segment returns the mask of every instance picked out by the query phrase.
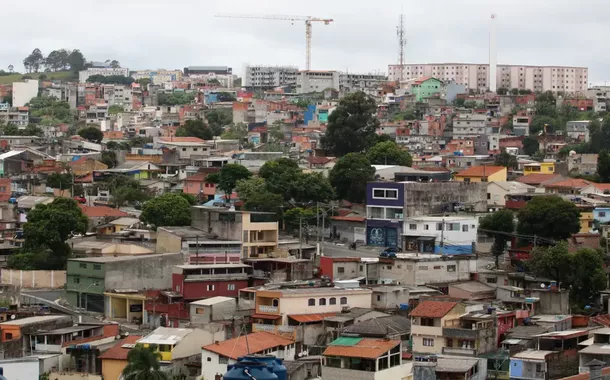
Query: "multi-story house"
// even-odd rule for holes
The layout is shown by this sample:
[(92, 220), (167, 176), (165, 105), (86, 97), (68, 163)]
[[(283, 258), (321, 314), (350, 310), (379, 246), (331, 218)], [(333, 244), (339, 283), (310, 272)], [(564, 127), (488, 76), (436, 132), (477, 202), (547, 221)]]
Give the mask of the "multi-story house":
[(86, 112), (86, 124), (98, 124), (103, 125), (108, 119), (108, 105), (104, 103), (100, 103), (89, 106)]
[(491, 166), (483, 165), (481, 166), (474, 166), (459, 172), (455, 176), (455, 180), (461, 182), (484, 182), (507, 181), (507, 168), (503, 166)]
[(568, 121), (566, 124), (566, 133), (567, 137), (571, 138), (571, 139), (583, 142), (589, 142), (590, 138), (589, 126), (592, 121), (582, 120), (577, 121)]
[(252, 273), (252, 267), (248, 265), (236, 263), (222, 263), (220, 264), (178, 265), (173, 268), (172, 277), (172, 289), (177, 293), (181, 294), (184, 301), (196, 300), (218, 296), (232, 297), (237, 298), (239, 289), (248, 288), (248, 280)]
[(200, 159), (206, 158), (210, 156), (213, 145), (201, 139), (194, 137), (159, 137), (155, 139), (155, 147), (160, 148), (165, 147), (169, 149), (174, 149), (178, 154), (179, 159), (186, 161), (193, 162)]
[(387, 82), (387, 78), (385, 75), (373, 74), (344, 73), (343, 73), (339, 75), (339, 90), (343, 92), (349, 92), (362, 91), (371, 94), (376, 94), (378, 88)]
[(14, 125), (21, 129), (26, 127), (29, 123), (29, 108), (24, 106), (25, 107), (12, 107), (7, 103), (0, 103), (0, 123)]
[(442, 354), (446, 343), (444, 336), (444, 328), (453, 326), (466, 311), (465, 306), (458, 302), (452, 301), (423, 300), (419, 304), (410, 314), (412, 319), (411, 330), (413, 348), (413, 352), (417, 354)]
[(101, 67), (99, 68), (89, 68), (85, 70), (79, 72), (79, 82), (82, 83), (86, 82), (89, 77), (94, 75), (111, 76), (129, 76), (129, 68), (119, 68)]
[(494, 325), (494, 321), (497, 317), (495, 313), (481, 310), (468, 313), (461, 316), (457, 319), (449, 320), (443, 329), (443, 336), (445, 339), (445, 347), (442, 348), (442, 353), (448, 355), (473, 356), (477, 356), (497, 351), (497, 339), (496, 335), (497, 331)]
[(159, 227), (157, 230), (157, 241), (156, 252), (161, 253), (182, 252), (187, 255), (189, 264), (239, 263), (241, 261), (242, 243), (240, 240), (226, 240), (218, 239), (212, 234), (206, 231), (188, 226), (183, 226), (179, 227)]
[(322, 92), (329, 88), (337, 90), (340, 88), (340, 72), (329, 70), (331, 71), (313, 70), (308, 71), (304, 69), (303, 71), (299, 71), (296, 80), (296, 92), (299, 94), (305, 94), (315, 92)]
[(536, 163), (523, 164), (523, 175), (525, 176), (533, 174), (555, 174), (555, 162), (534, 162)]
[(246, 66), (246, 72), (244, 78), (244, 87), (249, 88), (272, 88), (286, 86), (295, 86), (297, 82), (298, 68), (294, 67), (280, 66)]
[(401, 246), (402, 219), (403, 220), (405, 189), (404, 184), (393, 182), (371, 182), (367, 184), (366, 200), (367, 208), (367, 215), (366, 228), (367, 244), (376, 246), (393, 247)]
[(278, 227), (277, 216), (273, 213), (259, 212), (237, 211), (224, 208), (220, 208), (200, 206), (196, 206), (192, 208), (192, 226), (216, 235), (218, 239), (241, 242), (242, 248), (242, 259), (254, 258), (270, 254), (276, 250), (278, 245)]
[(532, 120), (531, 116), (529, 116), (522, 114), (518, 114), (513, 116), (512, 122), (513, 126), (513, 133), (517, 136), (529, 136), (529, 128)]
[(408, 377), (411, 370), (411, 364), (402, 361), (402, 345), (401, 340), (379, 339), (352, 337), (339, 337), (328, 345), (323, 355), (322, 378), (337, 379), (362, 379), (373, 380), (402, 379)]
[(441, 93), (443, 85), (442, 81), (434, 77), (421, 77), (407, 82), (407, 86), (409, 93), (414, 94), (417, 102), (421, 102), (434, 95), (438, 95)]
[(475, 253), (475, 246), (477, 239), (478, 220), (476, 217), (464, 216), (450, 216), (446, 217), (434, 216), (406, 217), (403, 224), (403, 235), (406, 250), (424, 253), (431, 253), (448, 255), (465, 254), (471, 254)]
[(586, 364), (595, 359), (603, 362), (605, 367), (610, 367), (610, 354), (608, 351), (607, 347), (610, 343), (610, 328), (601, 328), (593, 331), (593, 343), (578, 352), (579, 360), (579, 372), (590, 372)]
[(12, 86), (12, 107), (23, 107), (30, 102), (32, 98), (38, 97), (39, 85), (39, 81), (32, 79), (27, 79), (22, 82), (14, 82)]
[(481, 135), (487, 135), (490, 127), (490, 118), (485, 114), (471, 113), (461, 112), (454, 117), (453, 124), (453, 139), (459, 139), (474, 138)]

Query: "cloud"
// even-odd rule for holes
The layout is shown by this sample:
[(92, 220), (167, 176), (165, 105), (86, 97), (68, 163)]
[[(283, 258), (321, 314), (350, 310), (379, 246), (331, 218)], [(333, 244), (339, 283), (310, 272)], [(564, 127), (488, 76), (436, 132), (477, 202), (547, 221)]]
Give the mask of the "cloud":
[(104, 0), (56, 0), (50, 7), (47, 0), (22, 0), (2, 9), (4, 30), (10, 31), (0, 47), (0, 68), (13, 64), (20, 69), (23, 58), (36, 47), (45, 53), (61, 48), (78, 48), (91, 60), (116, 59), (131, 69), (156, 68), (180, 68), (190, 65), (229, 65), (240, 74), (245, 63), (305, 66), (305, 28), (302, 22), (213, 17), (218, 13), (234, 13), (258, 15), (280, 14), (328, 17), (335, 20), (331, 25), (315, 23), (313, 27), (312, 67), (320, 69), (333, 69), (357, 72), (387, 71), (387, 65), (398, 62), (398, 47), (396, 29), (399, 13), (404, 12), (407, 38), (406, 60), (413, 63), (442, 62), (488, 62), (488, 31), (491, 13), (497, 14), (498, 46), (499, 63), (512, 64), (569, 65), (589, 67), (591, 81), (603, 83), (610, 75), (606, 64), (610, 59), (609, 50), (600, 48), (610, 31), (610, 7), (601, 0), (582, 0), (577, 4), (563, 0), (475, 0), (397, 1), (373, 2), (362, 0), (310, 0), (306, 2), (271, 0)]

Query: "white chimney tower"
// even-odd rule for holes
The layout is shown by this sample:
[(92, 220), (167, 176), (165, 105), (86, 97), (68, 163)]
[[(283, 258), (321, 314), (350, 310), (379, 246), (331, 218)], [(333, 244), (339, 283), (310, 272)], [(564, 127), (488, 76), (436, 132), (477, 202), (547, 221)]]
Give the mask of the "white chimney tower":
[(491, 19), (489, 41), (489, 78), (488, 82), (489, 84), (489, 91), (496, 93), (497, 88), (497, 63), (496, 40), (496, 23), (497, 15), (491, 14)]

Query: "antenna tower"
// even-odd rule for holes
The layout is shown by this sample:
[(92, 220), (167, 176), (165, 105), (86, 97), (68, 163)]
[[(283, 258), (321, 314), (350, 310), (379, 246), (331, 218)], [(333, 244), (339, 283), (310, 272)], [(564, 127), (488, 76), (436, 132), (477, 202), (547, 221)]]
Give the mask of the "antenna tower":
[(399, 20), (399, 24), (397, 27), (397, 34), (399, 42), (399, 65), (400, 69), (399, 80), (399, 86), (403, 79), (405, 63), (405, 50), (406, 42), (404, 24), (404, 14), (401, 14)]

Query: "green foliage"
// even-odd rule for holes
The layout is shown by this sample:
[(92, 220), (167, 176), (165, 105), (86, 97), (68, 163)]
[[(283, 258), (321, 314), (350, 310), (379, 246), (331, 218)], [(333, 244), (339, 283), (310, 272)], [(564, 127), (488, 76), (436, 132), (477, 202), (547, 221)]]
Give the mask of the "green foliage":
[(375, 174), (375, 170), (364, 154), (358, 153), (349, 153), (339, 159), (336, 164), (330, 172), (329, 177), (330, 183), (335, 187), (338, 198), (347, 200), (358, 203), (363, 203), (365, 199), (367, 182), (374, 180)]
[(282, 123), (281, 121), (277, 121), (270, 126), (268, 130), (269, 140), (271, 142), (279, 142), (284, 140), (285, 136), (283, 132), (282, 131)]
[(116, 114), (124, 112), (124, 108), (121, 106), (117, 105), (113, 105), (109, 107), (108, 112), (111, 115), (116, 115)]
[(508, 93), (508, 89), (503, 87), (499, 88), (497, 88), (496, 93), (499, 95), (506, 95)]
[(186, 226), (191, 224), (191, 207), (188, 201), (181, 195), (174, 193), (169, 193), (149, 200), (144, 204), (140, 218), (143, 222), (151, 225), (155, 228), (163, 226)]
[(115, 189), (111, 192), (114, 202), (119, 208), (127, 204), (132, 204), (135, 202), (143, 202), (149, 199), (149, 196), (139, 188), (135, 188), (132, 186), (127, 185), (125, 186), (121, 186)]
[(335, 198), (335, 193), (333, 188), (327, 178), (321, 173), (299, 173), (295, 182), (291, 183), (290, 194), (292, 198), (297, 202), (326, 202)]
[(465, 106), (465, 98), (456, 98), (454, 102), (455, 106), (460, 108)]
[(148, 78), (142, 78), (137, 80), (136, 79), (136, 83), (138, 83), (142, 88), (143, 89), (147, 89), (148, 86), (151, 82), (152, 81)]
[(248, 133), (246, 124), (242, 123), (235, 124), (231, 124), (226, 131), (222, 133), (221, 137), (224, 139), (235, 140), (243, 141), (247, 137)]
[(604, 149), (599, 152), (598, 156), (597, 165), (597, 173), (602, 183), (610, 183), (610, 151)]
[(109, 150), (119, 150), (120, 148), (120, 146), (118, 142), (114, 141), (110, 141), (106, 143), (106, 148)]
[(72, 183), (72, 175), (65, 173), (61, 174), (57, 173), (52, 173), (47, 177), (46, 184), (50, 188), (64, 190), (70, 188)]
[(394, 115), (393, 119), (394, 121), (411, 120), (417, 120), (417, 118), (416, 113), (412, 110), (405, 110), (407, 111), (400, 112), (395, 115)]
[(207, 112), (205, 116), (209, 127), (212, 131), (215, 137), (221, 135), (225, 127), (231, 125), (233, 118), (232, 112), (230, 110), (222, 109), (218, 109)]
[(191, 194), (185, 193), (181, 192), (183, 193), (176, 193), (179, 195), (183, 197), (189, 204), (189, 205), (193, 206), (197, 204), (197, 200), (196, 197)]
[(190, 104), (194, 101), (196, 94), (194, 93), (176, 92), (169, 94), (161, 92), (158, 95), (158, 104), (161, 105), (171, 106), (180, 105)]
[(530, 125), (530, 134), (534, 135), (544, 130), (546, 124), (548, 133), (553, 133), (560, 129), (557, 120), (549, 116), (539, 115), (534, 116)]
[(128, 365), (123, 369), (122, 376), (125, 380), (170, 380), (169, 375), (161, 369), (160, 363), (161, 355), (157, 350), (157, 345), (150, 345), (148, 348), (138, 344), (138, 345), (129, 351), (127, 357)]
[(536, 137), (534, 136), (526, 136), (523, 140), (523, 152), (528, 155), (531, 156), (535, 154), (539, 149), (539, 143)]
[(70, 66), (69, 60), (70, 52), (64, 48), (59, 50), (55, 50), (50, 53), (45, 59), (44, 64), (48, 70), (55, 72), (68, 70)]
[(302, 223), (304, 229), (309, 223), (309, 222), (316, 219), (316, 214), (314, 210), (309, 208), (304, 208), (296, 207), (286, 211), (283, 215), (285, 223), (286, 229), (293, 231), (299, 231), (299, 224)]
[(73, 113), (70, 109), (70, 106), (68, 102), (60, 101), (54, 97), (42, 96), (31, 99), (28, 105), (31, 116), (35, 117), (42, 118), (41, 124), (50, 125), (54, 125), (62, 123), (69, 123), (75, 119)]
[(253, 178), (239, 180), (236, 185), (236, 190), (239, 195), (240, 200), (244, 201), (244, 209), (250, 211), (274, 212), (279, 214), (281, 210), (280, 208), (284, 200), (281, 195), (271, 192), (267, 189), (266, 182), (263, 178), (257, 177), (251, 177)]
[(252, 174), (248, 169), (241, 165), (237, 164), (228, 164), (223, 166), (219, 172), (211, 174), (206, 177), (206, 182), (216, 184), (219, 189), (225, 193), (226, 201), (229, 202), (234, 188), (239, 180), (251, 178)]
[(294, 161), (290, 159), (286, 158), (279, 158), (279, 159), (268, 161), (263, 165), (259, 171), (259, 176), (267, 180), (271, 180), (275, 176), (283, 174), (287, 172), (296, 171), (300, 171), (298, 164)]
[(179, 127), (176, 132), (176, 136), (181, 137), (196, 137), (205, 140), (212, 140), (214, 135), (211, 129), (207, 127), (201, 119), (195, 120), (187, 120), (184, 125)]
[(510, 169), (516, 170), (518, 168), (518, 164), (517, 157), (508, 153), (507, 153), (505, 149), (503, 149), (500, 153), (495, 156), (495, 165), (500, 166), (504, 166)]
[(466, 100), (463, 105), (463, 107), (469, 109), (473, 109), (477, 107), (477, 102), (473, 100)]
[(86, 79), (88, 83), (112, 84), (125, 85), (131, 85), (135, 80), (131, 77), (120, 75), (102, 76), (104, 75), (95, 74)]
[(44, 64), (45, 59), (43, 54), (40, 49), (36, 48), (24, 59), (23, 64), (25, 68), (28, 73), (38, 73), (40, 69)]
[(114, 168), (118, 163), (117, 157), (115, 152), (111, 150), (107, 150), (102, 152), (101, 157), (101, 162), (108, 166), (108, 168)]
[(323, 147), (337, 157), (345, 155), (352, 152), (361, 152), (367, 148), (367, 144), (375, 133), (379, 123), (375, 115), (377, 108), (375, 100), (371, 97), (362, 92), (356, 92), (347, 95), (342, 99), (333, 113), (329, 116), (327, 129), (325, 135), (321, 141)]
[(91, 126), (92, 127), (87, 127), (82, 129), (78, 131), (78, 135), (82, 137), (84, 139), (92, 142), (99, 143), (103, 140), (104, 136), (103, 137), (103, 132), (99, 129), (95, 127)]
[(74, 72), (78, 72), (84, 70), (86, 64), (86, 60), (82, 53), (77, 49), (71, 51), (69, 56), (68, 59), (68, 63), (70, 67), (70, 71)]
[(564, 240), (580, 230), (580, 212), (573, 202), (565, 200), (558, 196), (538, 196), (529, 201), (525, 207), (518, 212), (517, 232), (523, 235), (535, 235), (538, 237), (554, 241)]
[(412, 157), (407, 151), (402, 149), (393, 141), (387, 141), (385, 142), (380, 142), (376, 144), (367, 151), (366, 156), (371, 164), (387, 165), (412, 166)]
[(514, 232), (515, 226), (513, 213), (509, 210), (501, 210), (491, 214), (490, 214), (480, 219), (479, 230), (485, 232), (489, 236), (494, 237), (494, 242), (491, 251), (495, 258), (496, 269), (499, 267), (499, 257), (502, 256), (506, 248), (507, 243), (511, 240), (511, 234)]

